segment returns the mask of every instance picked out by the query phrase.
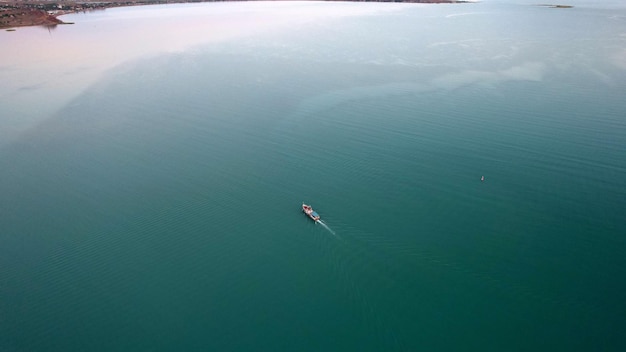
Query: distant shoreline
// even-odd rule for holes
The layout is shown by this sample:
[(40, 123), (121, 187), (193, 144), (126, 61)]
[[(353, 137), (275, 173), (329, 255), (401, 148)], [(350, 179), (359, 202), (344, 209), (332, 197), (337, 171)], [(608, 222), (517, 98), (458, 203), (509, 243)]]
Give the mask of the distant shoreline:
[[(27, 1), (20, 1), (12, 0), (0, 4), (0, 29), (13, 29), (17, 27), (38, 26), (56, 26), (62, 24), (69, 24), (58, 19), (59, 16), (73, 13), (103, 10), (107, 8), (149, 5), (184, 3), (217, 2), (225, 2), (221, 0), (144, 0), (110, 1), (84, 0), (79, 2), (75, 1), (66, 1), (52, 2), (43, 0)], [(405, 3), (415, 3), (438, 4), (445, 3), (450, 4), (471, 3), (476, 1), (460, 0), (320, 0), (324, 1), (372, 2)], [(226, 0), (229, 1), (247, 1), (245, 0)]]

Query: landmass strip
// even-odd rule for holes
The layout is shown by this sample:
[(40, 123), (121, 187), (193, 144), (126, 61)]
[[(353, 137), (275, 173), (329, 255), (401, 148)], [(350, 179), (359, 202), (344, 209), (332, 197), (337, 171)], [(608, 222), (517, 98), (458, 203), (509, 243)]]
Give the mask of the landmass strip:
[[(61, 21), (58, 16), (71, 13), (95, 11), (113, 7), (148, 5), (173, 3), (208, 2), (216, 2), (224, 0), (139, 0), (117, 1), (88, 0), (76, 1), (54, 1), (36, 0), (30, 1), (8, 0), (0, 0), (0, 29), (8, 29), (16, 27), (31, 26), (54, 26), (62, 24), (72, 24)], [(466, 3), (474, 1), (462, 0), (338, 0), (342, 1), (379, 2), (413, 3)], [(230, 1), (239, 1), (237, 0), (227, 0)]]

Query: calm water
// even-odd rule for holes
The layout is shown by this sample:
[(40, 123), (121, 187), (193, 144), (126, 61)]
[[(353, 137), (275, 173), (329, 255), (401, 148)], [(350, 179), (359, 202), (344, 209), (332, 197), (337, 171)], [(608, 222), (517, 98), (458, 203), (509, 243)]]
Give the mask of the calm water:
[[(0, 34), (1, 47), (19, 46), (19, 39), (37, 40), (66, 49), (53, 60), (20, 63), (20, 53), (0, 63), (0, 76), (8, 79), (1, 93), (3, 138), (0, 149), (0, 351), (210, 350), (215, 351), (623, 351), (626, 347), (622, 334), (626, 325), (626, 98), (626, 8), (618, 2), (576, 2), (573, 10), (488, 1), (469, 5), (423, 5), (296, 3), (209, 4), (117, 9), (65, 18), (78, 23), (53, 30), (26, 29)], [(187, 29), (195, 37), (165, 38), (159, 43), (150, 33), (168, 13), (177, 13), (170, 25)], [(299, 211), (302, 200), (313, 205), (333, 232), (314, 224)], [(90, 33), (102, 39), (103, 48), (76, 58)], [(42, 64), (61, 68), (39, 76)]]

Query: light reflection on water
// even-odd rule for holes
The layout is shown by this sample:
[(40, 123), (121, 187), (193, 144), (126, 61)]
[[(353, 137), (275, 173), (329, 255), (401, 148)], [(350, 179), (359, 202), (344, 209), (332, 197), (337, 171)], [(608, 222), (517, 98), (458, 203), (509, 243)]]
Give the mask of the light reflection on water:
[(357, 4), (353, 3), (334, 4), (277, 2), (178, 4), (173, 5), (114, 8), (93, 12), (72, 14), (60, 17), (65, 21), (75, 24), (61, 26), (52, 31), (42, 27), (23, 27), (14, 32), (0, 32), (0, 45), (3, 49), (0, 58), (0, 72), (3, 83), (0, 87), (0, 104), (4, 112), (0, 120), (0, 146), (12, 140), (20, 133), (47, 118), (103, 76), (109, 70), (125, 62), (166, 52), (181, 52), (198, 45), (220, 42), (274, 31), (286, 28), (292, 30), (303, 25), (344, 17), (369, 15), (381, 12), (399, 11), (408, 5)]

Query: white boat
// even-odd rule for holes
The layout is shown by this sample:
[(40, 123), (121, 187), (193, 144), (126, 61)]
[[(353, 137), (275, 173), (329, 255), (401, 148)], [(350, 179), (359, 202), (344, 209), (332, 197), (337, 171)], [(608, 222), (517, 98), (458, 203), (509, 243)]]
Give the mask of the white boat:
[(314, 211), (310, 205), (306, 205), (304, 202), (302, 205), (302, 209), (305, 214), (310, 218), (316, 222), (320, 220), (320, 218), (319, 214)]

